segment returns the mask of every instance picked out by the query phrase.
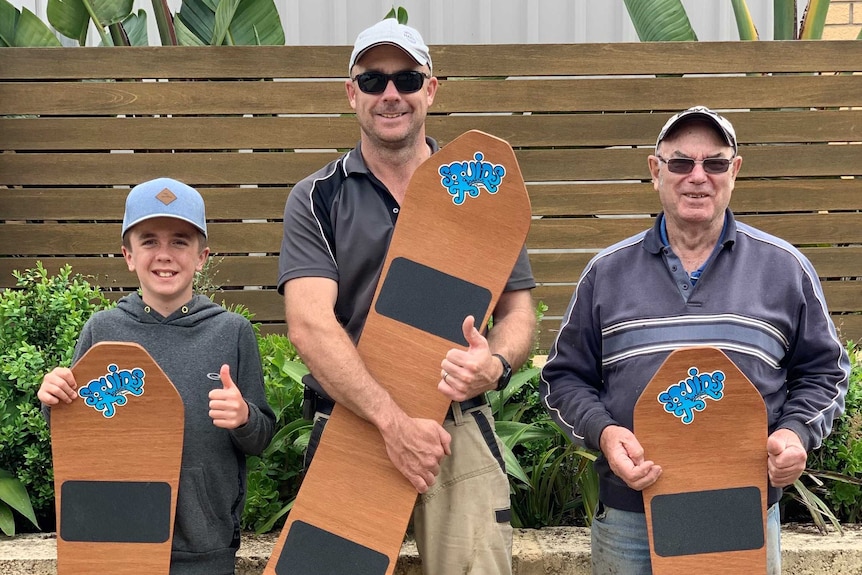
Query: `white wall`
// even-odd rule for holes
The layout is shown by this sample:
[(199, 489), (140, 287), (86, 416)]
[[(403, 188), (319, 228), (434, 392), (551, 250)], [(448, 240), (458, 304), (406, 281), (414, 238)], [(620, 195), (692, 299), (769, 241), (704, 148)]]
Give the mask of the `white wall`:
[[(407, 9), (410, 24), (419, 29), (428, 44), (558, 43), (607, 42), (633, 42), (638, 40), (622, 0), (275, 0), (289, 45), (350, 45), (361, 30), (379, 20), (396, 4)], [(682, 0), (697, 35), (700, 41), (737, 40), (738, 35), (730, 0)], [(748, 0), (748, 6), (762, 39), (772, 39), (772, 0)], [(10, 0), (18, 8), (25, 6), (47, 22), (46, 11), (48, 0)], [(158, 33), (152, 15), (152, 0), (135, 0), (135, 11), (143, 9), (150, 15), (149, 38), (151, 44), (158, 44)], [(167, 0), (173, 13), (179, 9), (182, 0)], [(98, 37), (92, 30), (87, 45), (98, 45)], [(807, 2), (799, 1), (800, 12)]]

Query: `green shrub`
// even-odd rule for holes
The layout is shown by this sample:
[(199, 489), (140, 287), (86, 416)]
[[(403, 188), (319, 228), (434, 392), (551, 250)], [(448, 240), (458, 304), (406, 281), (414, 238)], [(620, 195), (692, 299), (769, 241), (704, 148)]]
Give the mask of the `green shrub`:
[(825, 516), (834, 522), (856, 523), (862, 520), (862, 351), (856, 343), (848, 342), (847, 348), (851, 361), (851, 374), (844, 415), (834, 423), (832, 432), (824, 441), (821, 447), (809, 455), (806, 472), (797, 488), (797, 495), (792, 499), (802, 504), (822, 530), (826, 527), (821, 517)]
[(268, 402), (276, 414), (276, 433), (269, 446), (261, 455), (248, 457), (248, 486), (246, 503), (241, 527), (263, 533), (282, 525), (299, 489), (304, 454), (311, 428), (311, 422), (302, 419), (302, 407), (303, 387), (300, 378), (309, 372), (299, 358), (295, 349), (285, 336), (275, 334), (259, 337), (258, 341), (263, 367), (265, 388)]
[(0, 292), (0, 469), (8, 469), (23, 485), (29, 494), (33, 509), (41, 527), (53, 531), (54, 513), (53, 476), (49, 430), (40, 412), (40, 403), (36, 396), (43, 374), (57, 366), (69, 366), (77, 339), (84, 324), (93, 313), (110, 305), (97, 288), (93, 286), (81, 275), (73, 275), (68, 265), (51, 277), (39, 262), (36, 268), (14, 273), (17, 280), (16, 288)]

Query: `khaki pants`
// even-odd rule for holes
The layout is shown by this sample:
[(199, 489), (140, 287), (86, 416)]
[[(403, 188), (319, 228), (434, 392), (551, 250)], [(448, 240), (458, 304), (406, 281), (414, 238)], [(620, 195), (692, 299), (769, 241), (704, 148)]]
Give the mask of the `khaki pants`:
[[(452, 454), (444, 459), (436, 482), (428, 492), (419, 496), (412, 518), (415, 536), (424, 575), (512, 575), (512, 536), (509, 485), (500, 453), (500, 442), (494, 433), (490, 406), (486, 405), (462, 413), (458, 404), (452, 404), (453, 418), (444, 421), (444, 428), (452, 435), (451, 450)], [(315, 423), (306, 453), (306, 467), (310, 463), (329, 415), (318, 411), (315, 416)]]
[(486, 405), (462, 414), (458, 406), (453, 404), (454, 420), (447, 419), (443, 426), (452, 436), (452, 454), (443, 460), (437, 481), (428, 492), (420, 496), (413, 515), (414, 530), (424, 575), (510, 575), (512, 571), (512, 528), (510, 524), (510, 504), (509, 485), (500, 454), (499, 441), (494, 433), (490, 407)]

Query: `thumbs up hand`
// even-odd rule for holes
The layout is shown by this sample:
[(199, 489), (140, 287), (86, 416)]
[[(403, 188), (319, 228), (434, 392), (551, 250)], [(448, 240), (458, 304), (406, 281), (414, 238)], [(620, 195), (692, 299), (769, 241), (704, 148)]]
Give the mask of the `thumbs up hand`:
[(239, 389), (231, 378), (229, 365), (223, 364), (219, 373), (222, 386), (209, 392), (209, 416), (216, 427), (227, 429), (234, 429), (248, 422), (249, 416), (249, 409)]
[(486, 338), (475, 328), (473, 316), (467, 316), (462, 325), (462, 332), (469, 346), (467, 350), (457, 348), (449, 350), (441, 364), (441, 379), (438, 385), (438, 390), (452, 401), (462, 401), (476, 396), (486, 391), (494, 389), (502, 371), (502, 365), (492, 355)]

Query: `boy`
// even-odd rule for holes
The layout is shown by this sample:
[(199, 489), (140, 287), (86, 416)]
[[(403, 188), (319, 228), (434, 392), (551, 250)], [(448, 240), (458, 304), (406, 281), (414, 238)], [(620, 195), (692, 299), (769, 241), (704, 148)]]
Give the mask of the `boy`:
[[(135, 186), (127, 197), (122, 230), (122, 252), (130, 271), (137, 273), (141, 292), (122, 297), (116, 308), (97, 312), (85, 325), (77, 343), (73, 361), (77, 361), (93, 344), (102, 341), (131, 341), (143, 346), (175, 385), (185, 406), (185, 431), (171, 559), (170, 575), (225, 575), (234, 573), (235, 554), (240, 542), (239, 522), (245, 499), (246, 477), (245, 456), (260, 454), (272, 439), (275, 417), (265, 398), (261, 362), (255, 334), (248, 320), (217, 305), (203, 295), (193, 293), (194, 273), (201, 270), (209, 253), (203, 198), (196, 190), (176, 180), (160, 178)], [(51, 406), (77, 399), (77, 384), (69, 368), (58, 367), (46, 374), (38, 392), (46, 416)]]

